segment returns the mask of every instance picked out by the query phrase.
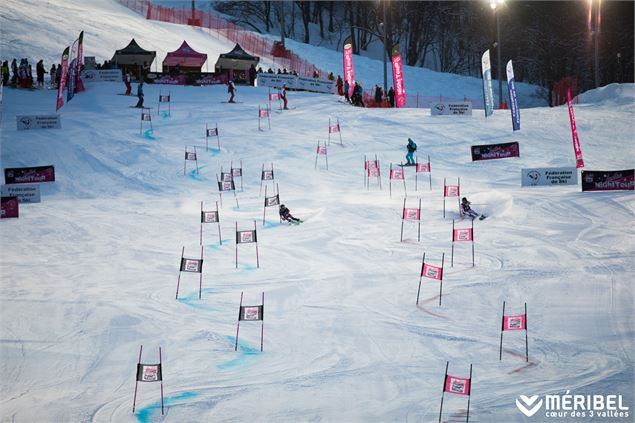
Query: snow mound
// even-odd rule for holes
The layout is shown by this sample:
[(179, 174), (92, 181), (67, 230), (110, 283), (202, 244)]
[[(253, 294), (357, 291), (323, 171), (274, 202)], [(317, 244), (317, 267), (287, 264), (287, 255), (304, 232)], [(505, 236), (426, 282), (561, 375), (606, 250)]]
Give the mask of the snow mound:
[(624, 84), (613, 83), (596, 89), (590, 90), (579, 95), (578, 98), (579, 103), (611, 103), (617, 105), (626, 105), (635, 103), (635, 84), (632, 83)]

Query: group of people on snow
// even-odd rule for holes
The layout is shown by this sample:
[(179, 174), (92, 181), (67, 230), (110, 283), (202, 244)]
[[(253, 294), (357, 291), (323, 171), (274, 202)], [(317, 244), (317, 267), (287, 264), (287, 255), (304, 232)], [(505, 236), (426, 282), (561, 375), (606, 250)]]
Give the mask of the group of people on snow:
[[(352, 94), (350, 84), (348, 80), (342, 80), (341, 76), (338, 75), (336, 84), (338, 95), (344, 96), (346, 101), (354, 106), (367, 107), (363, 100), (363, 89), (360, 81), (355, 81), (353, 87)], [(374, 94), (374, 101), (376, 105), (383, 105), (385, 100), (387, 100), (390, 107), (395, 107), (395, 93), (393, 87), (391, 87), (386, 94), (379, 85), (376, 84)], [(387, 99), (383, 97), (387, 95)]]
[(46, 70), (44, 66), (43, 60), (38, 61), (36, 65), (35, 76), (35, 81), (33, 73), (32, 66), (25, 57), (19, 61), (19, 65), (15, 57), (10, 64), (7, 60), (3, 61), (1, 66), (2, 82), (3, 86), (9, 86), (15, 88), (33, 88), (35, 83), (38, 88), (45, 88), (45, 74), (50, 74), (49, 87), (56, 87), (59, 83), (61, 76), (61, 66), (56, 67), (54, 63), (48, 72)]

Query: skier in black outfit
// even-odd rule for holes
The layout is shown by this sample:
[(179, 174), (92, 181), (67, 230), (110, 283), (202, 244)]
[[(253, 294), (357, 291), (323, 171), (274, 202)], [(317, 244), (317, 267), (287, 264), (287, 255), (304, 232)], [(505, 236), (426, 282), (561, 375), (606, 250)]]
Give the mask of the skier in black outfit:
[(480, 216), (480, 220), (482, 220), (486, 218), (486, 216), (478, 213), (472, 209), (471, 208), (471, 204), (467, 199), (466, 197), (463, 197), (460, 205), (462, 214), (470, 217), (474, 219)]
[(287, 221), (291, 223), (299, 223), (302, 221), (301, 220), (292, 216), (289, 209), (283, 204), (281, 204), (279, 208), (279, 212), (280, 216), (283, 221)]
[(144, 100), (143, 85), (143, 81), (142, 79), (139, 83), (137, 93), (138, 98), (138, 102), (136, 106), (135, 107), (139, 108), (143, 108)]

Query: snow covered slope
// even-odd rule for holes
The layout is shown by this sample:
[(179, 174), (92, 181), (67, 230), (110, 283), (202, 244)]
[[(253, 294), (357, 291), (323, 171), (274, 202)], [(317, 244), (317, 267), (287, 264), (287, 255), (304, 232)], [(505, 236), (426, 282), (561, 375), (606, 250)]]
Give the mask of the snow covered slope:
[[(522, 110), (523, 130), (512, 135), (508, 114), (497, 112), (494, 117), (434, 118), (422, 110), (364, 110), (345, 106), (329, 95), (290, 93), (293, 110), (272, 114), (272, 131), (257, 131), (257, 105), (266, 103), (266, 89), (239, 88), (239, 104), (229, 106), (224, 88), (172, 87), (172, 116), (156, 116), (159, 87), (148, 86), (146, 97), (155, 112), (153, 139), (139, 134), (139, 114), (117, 84), (94, 84), (62, 109), (63, 130), (16, 132), (14, 114), (48, 111), (54, 102), (54, 92), (6, 90), (2, 127), (2, 167), (55, 164), (57, 181), (44, 187), (41, 204), (23, 205), (20, 220), (2, 221), (1, 295), (2, 305), (1, 381), (2, 421), (28, 422), (223, 421), (411, 421), (428, 422), (436, 418), (445, 361), (450, 360), (450, 373), (466, 376), (470, 362), (475, 366), (471, 416), (481, 422), (525, 421), (513, 402), (518, 395), (557, 393), (620, 393), (633, 405), (633, 193), (580, 193), (578, 188), (519, 188), (520, 167), (573, 165), (567, 108)], [(585, 160), (589, 169), (632, 168), (633, 103), (618, 108), (585, 104), (575, 108)], [(462, 192), (491, 217), (476, 224), (476, 266), (472, 268), (469, 247), (457, 245), (454, 268), (447, 267), (442, 307), (437, 306), (438, 285), (424, 280), (420, 307), (414, 306), (422, 253), (432, 261), (450, 253), (451, 218), (458, 218), (455, 207), (442, 219), (442, 178), (461, 178)], [(395, 183), (391, 200), (384, 177), (383, 188), (362, 189), (362, 156), (378, 154), (384, 176), (390, 163), (402, 162), (408, 135), (419, 143), (419, 157), (432, 156), (433, 191), (421, 181), (417, 193), (408, 173), (408, 202), (423, 201), (422, 242), (417, 243), (414, 225), (406, 225), (405, 242), (398, 242), (403, 189)], [(198, 300), (198, 278), (188, 273), (181, 277), (181, 299), (174, 299), (181, 247), (189, 258), (199, 254), (199, 201), (209, 210), (218, 199), (215, 175), (242, 160), (245, 188), (237, 193), (239, 209), (230, 194), (222, 197), (222, 247), (212, 224), (204, 227), (203, 295)], [(306, 222), (295, 228), (280, 223), (271, 208), (263, 228), (259, 176), (262, 165), (273, 162), (283, 202)], [(161, 420), (158, 385), (141, 384), (137, 415), (130, 414), (138, 345), (144, 344), (144, 362), (154, 362), (162, 346), (167, 414)], [(503, 362), (497, 361), (501, 301), (514, 312), (528, 302), (530, 363), (524, 363), (522, 336), (506, 336)], [(234, 351), (236, 314), (241, 290), (248, 305), (257, 303), (264, 290), (266, 304), (264, 352), (260, 354), (258, 325), (242, 324), (238, 353)], [(469, 154), (470, 144), (518, 140), (521, 158), (472, 163)], [(328, 116), (340, 119), (344, 144), (329, 147), (329, 172), (321, 161), (314, 171), (315, 143), (327, 137)], [(234, 264), (233, 227), (247, 229), (257, 220), (261, 268), (256, 269), (253, 245), (240, 245), (238, 270)], [(222, 151), (204, 149), (204, 126), (219, 123)], [(183, 150), (197, 145), (199, 174), (190, 166), (183, 176)], [(445, 421), (465, 407), (465, 402), (447, 396)]]

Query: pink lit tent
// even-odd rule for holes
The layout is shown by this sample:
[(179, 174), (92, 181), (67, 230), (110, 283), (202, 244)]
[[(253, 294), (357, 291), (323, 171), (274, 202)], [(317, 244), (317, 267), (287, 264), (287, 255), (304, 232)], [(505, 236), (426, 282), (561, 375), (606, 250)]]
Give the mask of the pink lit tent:
[(202, 67), (207, 59), (207, 54), (198, 53), (189, 46), (185, 40), (176, 51), (169, 52), (163, 62), (163, 72), (169, 72), (178, 65), (181, 72), (201, 72)]

